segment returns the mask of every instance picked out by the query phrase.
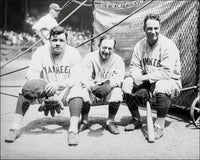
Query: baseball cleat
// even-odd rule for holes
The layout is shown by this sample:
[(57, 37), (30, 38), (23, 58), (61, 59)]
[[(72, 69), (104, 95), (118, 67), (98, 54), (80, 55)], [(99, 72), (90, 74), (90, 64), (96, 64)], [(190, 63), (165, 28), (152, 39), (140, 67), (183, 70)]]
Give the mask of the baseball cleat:
[(119, 134), (119, 131), (117, 127), (114, 123), (114, 121), (110, 121), (107, 125), (108, 132), (109, 130), (111, 133), (117, 135), (115, 134)]
[(134, 129), (138, 129), (142, 127), (142, 125), (143, 125), (141, 120), (137, 120), (133, 118), (132, 123), (126, 126), (124, 130), (127, 131), (133, 131)]
[(19, 131), (14, 129), (10, 129), (9, 132), (8, 136), (5, 138), (5, 142), (8, 143), (13, 143), (19, 136)]
[(156, 126), (154, 127), (155, 135), (155, 139), (161, 139), (159, 138), (163, 137), (164, 133), (164, 129), (160, 128)]
[(77, 133), (73, 132), (70, 132), (68, 135), (68, 145), (70, 146), (74, 146), (78, 145), (79, 141), (78, 143)]
[(79, 128), (79, 132), (81, 132), (87, 129), (88, 129), (88, 123), (85, 121), (81, 121)]

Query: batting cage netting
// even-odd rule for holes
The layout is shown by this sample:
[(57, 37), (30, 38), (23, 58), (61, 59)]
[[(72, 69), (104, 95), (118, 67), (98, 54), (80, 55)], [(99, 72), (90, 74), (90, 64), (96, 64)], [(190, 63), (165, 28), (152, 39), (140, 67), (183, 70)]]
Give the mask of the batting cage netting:
[[(93, 28), (93, 36), (98, 35), (108, 29), (108, 32), (113, 34), (117, 42), (116, 51), (124, 60), (127, 68), (130, 62), (132, 51), (136, 43), (145, 36), (143, 29), (143, 20), (145, 16), (149, 13), (158, 13), (161, 17), (161, 33), (165, 35), (171, 39), (175, 42), (180, 51), (180, 55), (182, 68), (181, 70), (182, 76), (182, 84), (184, 88), (195, 86), (199, 83), (199, 72), (200, 64), (199, 59), (200, 55), (199, 42), (200, 37), (199, 36), (198, 26), (199, 20), (199, 12), (200, 4), (198, 0), (194, 0), (190, 1), (182, 0), (178, 1), (174, 0), (161, 1), (157, 0), (152, 1), (148, 0), (139, 0), (135, 1), (131, 0), (94, 0), (94, 8), (93, 15), (94, 19)], [(190, 90), (182, 91), (180, 95), (172, 100), (173, 104), (179, 107), (188, 109), (194, 99), (198, 95), (194, 89)], [(99, 39), (100, 38), (96, 38), (92, 44), (92, 48), (96, 49)]]

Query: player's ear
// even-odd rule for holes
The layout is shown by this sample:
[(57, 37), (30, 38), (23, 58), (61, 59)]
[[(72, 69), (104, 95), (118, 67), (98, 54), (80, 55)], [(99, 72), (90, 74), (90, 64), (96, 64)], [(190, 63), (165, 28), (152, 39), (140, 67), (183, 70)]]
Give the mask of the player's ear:
[(116, 40), (114, 40), (114, 50), (116, 46)]
[(145, 33), (145, 25), (143, 25), (143, 30)]

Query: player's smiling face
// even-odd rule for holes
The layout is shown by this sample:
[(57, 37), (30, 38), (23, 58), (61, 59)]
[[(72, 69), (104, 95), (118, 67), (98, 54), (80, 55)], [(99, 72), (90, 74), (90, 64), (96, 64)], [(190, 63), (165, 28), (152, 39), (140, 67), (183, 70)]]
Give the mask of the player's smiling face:
[(150, 46), (152, 46), (156, 44), (158, 40), (160, 31), (160, 25), (159, 21), (158, 21), (154, 19), (148, 19), (146, 22), (146, 27), (145, 25), (144, 30), (146, 34), (147, 41)]
[(110, 39), (112, 40), (108, 39), (104, 39), (101, 43), (99, 47), (99, 53), (103, 61), (104, 61), (108, 60), (111, 56), (112, 53), (114, 49), (114, 40)]
[(64, 51), (67, 41), (64, 33), (60, 33), (62, 34), (52, 36), (50, 40), (50, 42), (51, 50), (55, 57), (56, 56), (57, 56), (64, 52)]

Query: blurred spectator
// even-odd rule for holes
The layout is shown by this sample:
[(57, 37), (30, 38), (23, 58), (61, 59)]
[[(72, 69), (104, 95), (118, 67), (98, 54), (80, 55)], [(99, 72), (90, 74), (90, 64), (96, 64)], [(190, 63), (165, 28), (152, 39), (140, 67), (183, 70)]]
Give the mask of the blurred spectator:
[[(56, 18), (57, 18), (59, 14), (61, 9), (59, 5), (56, 3), (51, 3), (49, 6), (49, 12), (44, 16), (39, 19), (32, 27), (33, 31), (37, 32), (36, 33), (39, 37), (39, 38), (43, 38), (43, 39), (42, 39), (43, 43), (46, 43), (49, 36), (48, 34), (49, 34), (50, 29), (58, 25)], [(43, 37), (46, 37), (44, 38)]]
[[(30, 33), (24, 33), (26, 32), (19, 33), (12, 31), (6, 31), (2, 32), (2, 43), (9, 45), (16, 45), (21, 46), (28, 42), (29, 41), (28, 45), (32, 45), (33, 43), (37, 42), (37, 41), (36, 37), (29, 34)], [(68, 26), (66, 26), (66, 28), (68, 32), (68, 40), (67, 40), (69, 45), (74, 46), (74, 47), (81, 44), (87, 40), (91, 38), (91, 34), (89, 30), (84, 31), (80, 31), (77, 29), (72, 29), (72, 27)], [(90, 43), (85, 44), (89, 47), (90, 45)]]
[[(87, 40), (91, 38), (91, 35), (89, 30), (84, 31), (80, 31), (77, 29), (72, 29), (72, 27), (68, 26), (66, 26), (66, 30), (68, 31), (68, 44), (73, 45), (71, 46), (76, 46), (80, 44), (81, 44)], [(88, 45), (90, 45), (89, 42)]]
[(34, 43), (36, 42), (36, 38), (33, 36), (32, 36), (28, 33), (19, 33), (12, 31), (5, 31), (1, 34), (3, 34), (2, 41), (3, 44), (12, 45), (19, 45), (19, 46), (24, 44), (28, 41), (29, 41), (29, 45)]

